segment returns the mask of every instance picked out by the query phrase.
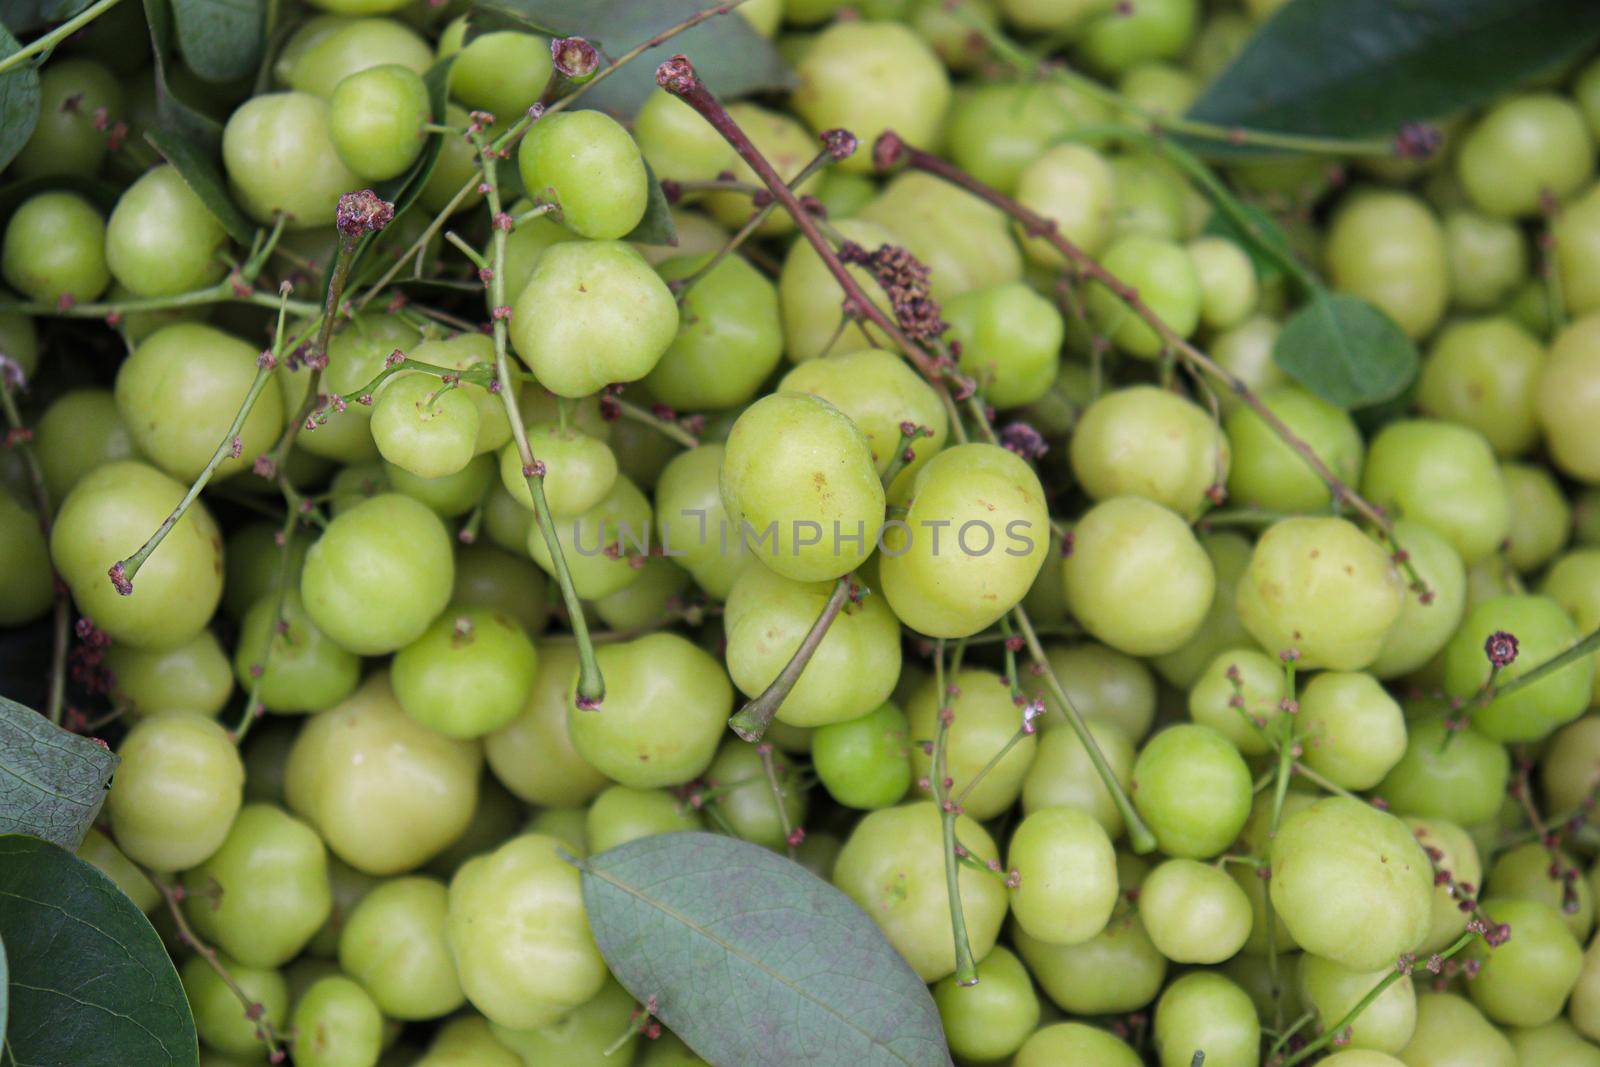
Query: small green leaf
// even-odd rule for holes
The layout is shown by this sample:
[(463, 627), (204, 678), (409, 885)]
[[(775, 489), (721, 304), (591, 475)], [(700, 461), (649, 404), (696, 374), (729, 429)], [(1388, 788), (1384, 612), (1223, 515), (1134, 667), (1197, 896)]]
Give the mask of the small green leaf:
[(675, 246), (677, 242), (677, 232), (668, 201), (651, 167), (645, 162), (648, 184), (648, 198), (646, 210), (638, 225), (624, 239), (628, 241), (657, 246)]
[[(791, 75), (770, 41), (758, 34), (744, 17), (730, 9), (640, 55), (584, 95), (581, 105), (632, 116), (655, 88), (655, 67), (674, 54), (688, 55), (706, 84), (725, 99), (791, 88)], [(605, 59), (611, 60), (714, 4), (709, 0), (481, 0), (475, 10), (492, 13), (547, 34), (584, 37), (602, 48)]]
[(14, 33), (27, 33), (51, 24), (65, 21), (75, 16), (88, 7), (93, 0), (0, 0), (0, 21)]
[[(40, 106), (40, 84), (37, 68), (30, 62), (0, 75), (0, 169), (7, 167), (28, 141), (37, 123)], [(0, 25), (0, 59), (21, 51), (21, 45), (4, 25)]]
[[(1594, 0), (1292, 0), (1264, 25), (1188, 113), (1191, 118), (1230, 127), (1310, 136), (1361, 137), (1395, 135), (1404, 123), (1436, 119), (1464, 111), (1589, 50), (1600, 38)], [(1226, 146), (1195, 145), (1210, 154), (1231, 154)]]
[(202, 79), (211, 82), (229, 82), (254, 74), (261, 59), (265, 36), (265, 5), (257, 0), (172, 0), (176, 33), (180, 50), (189, 67)]
[(583, 891), (591, 927), (613, 975), (641, 1002), (654, 998), (656, 1015), (707, 1061), (719, 1064), (809, 1064), (815, 1067), (948, 1067), (950, 1060), (937, 1010), (927, 988), (864, 912), (838, 890), (800, 866), (768, 850), (734, 838), (703, 833), (675, 833), (636, 840), (591, 858), (583, 866)]
[(172, 62), (176, 36), (171, 0), (143, 0), (152, 43), (158, 119), (162, 127), (189, 141), (202, 157), (220, 158), (222, 131), (220, 124), (177, 96), (167, 80), (166, 71)]
[(146, 131), (146, 139), (178, 172), (185, 182), (235, 241), (247, 246), (251, 243), (256, 227), (233, 202), (227, 191), (226, 184), (215, 162), (179, 131), (171, 128), (157, 128)]
[(1385, 313), (1364, 298), (1319, 288), (1283, 328), (1274, 347), (1274, 359), (1284, 371), (1322, 399), (1345, 408), (1364, 407), (1393, 398), (1406, 388), (1417, 372), (1419, 358), (1415, 345)]
[(179, 979), (158, 935), (141, 911), (104, 874), (55, 844), (20, 835), (0, 836), (0, 929), (9, 965), (10, 1022), (4, 1038), (9, 1063), (21, 1065), (75, 1065), (110, 1064), (144, 1067), (198, 1067), (198, 1045), (192, 1016)]
[(101, 743), (60, 729), (35, 711), (0, 696), (0, 833), (27, 833), (76, 850), (98, 814), (118, 759)]

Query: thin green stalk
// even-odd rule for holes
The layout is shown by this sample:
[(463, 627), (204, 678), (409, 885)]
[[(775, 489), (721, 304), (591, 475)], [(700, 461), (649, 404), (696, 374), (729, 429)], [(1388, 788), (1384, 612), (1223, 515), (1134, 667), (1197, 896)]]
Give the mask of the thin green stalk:
[(36, 55), (47, 55), (59, 43), (69, 37), (117, 4), (121, 0), (100, 0), (76, 16), (26, 45), (17, 52), (0, 60), (0, 75), (20, 66)]
[[(104, 318), (110, 315), (124, 315), (140, 312), (192, 307), (228, 302), (237, 302), (276, 309), (281, 299), (273, 294), (253, 290), (241, 297), (227, 280), (211, 286), (175, 296), (74, 304), (65, 307), (52, 303), (13, 301), (0, 301), (0, 310), (40, 316), (72, 318)], [(319, 306), (309, 302), (289, 300), (286, 305), (291, 313), (300, 316), (317, 313)]]
[[(613, 397), (612, 401), (617, 404), (618, 410), (623, 417), (635, 422), (652, 427), (658, 432), (686, 448), (691, 449), (698, 447), (700, 441), (692, 434), (676, 421), (658, 416), (651, 411), (618, 397)], [(558, 407), (558, 413), (564, 411)]]
[(1274, 791), (1269, 826), (1265, 872), (1267, 884), (1263, 886), (1264, 917), (1266, 929), (1269, 981), (1273, 1002), (1275, 1027), (1281, 1029), (1284, 1023), (1282, 998), (1283, 990), (1276, 943), (1276, 915), (1270, 891), (1270, 850), (1278, 830), (1294, 764), (1294, 714), (1289, 710), (1296, 698), (1295, 669), (1296, 656), (1287, 655), (1283, 658), (1285, 678), (1284, 689), (1286, 705), (1279, 717), (1279, 737), (1276, 743), (1277, 757), (1274, 774)]
[(847, 574), (838, 579), (828, 600), (796, 650), (774, 680), (760, 695), (748, 702), (729, 719), (729, 726), (739, 737), (750, 742), (760, 741), (782, 703), (790, 693), (831, 626), (849, 598), (853, 582), (852, 575)]
[(1013, 611), (1016, 624), (1035, 663), (1043, 672), (1043, 676), (1052, 696), (1066, 712), (1067, 719), (1086, 751), (1102, 782), (1111, 796), (1125, 824), (1131, 845), (1136, 853), (1145, 854), (1155, 850), (1157, 843), (1154, 835), (1137, 811), (1110, 767), (1095, 739), (1062, 685), (1047, 657), (1041, 642), (1024, 608), (1019, 604)]
[(970, 944), (960, 893), (956, 832), (957, 805), (949, 799), (945, 784), (947, 773), (948, 738), (953, 713), (948, 704), (949, 697), (944, 670), (944, 641), (942, 637), (938, 642), (935, 654), (935, 676), (938, 723), (930, 761), (929, 786), (940, 813), (946, 884), (956, 965), (955, 975), (959, 986), (973, 986), (978, 984), (977, 966)]
[(491, 218), (491, 277), (487, 297), (492, 323), (496, 373), (501, 386), (498, 391), (504, 406), (532, 498), (536, 521), (548, 548), (579, 655), (578, 703), (583, 709), (597, 708), (605, 696), (604, 680), (595, 655), (581, 599), (577, 594), (544, 491), (543, 474), (539, 474), (518, 403), (508, 355), (505, 276), (506, 231), (497, 223), (502, 214), (495, 151), (479, 137), (475, 137), (483, 167), (486, 196)]
[(778, 777), (770, 743), (757, 744), (757, 751), (762, 763), (765, 779), (769, 786), (786, 845), (788, 857), (793, 861), (797, 855), (797, 843), (785, 800), (786, 792)]
[(292, 542), (300, 516), (298, 496), (285, 484), (287, 517), (279, 533), (281, 541), (278, 569), (274, 586), (273, 623), (267, 632), (268, 637), (259, 662), (251, 666), (252, 680), (242, 714), (232, 733), (235, 744), (242, 744), (252, 725), (265, 710), (260, 700), (260, 692), (271, 664), (273, 651), (279, 640), (287, 640), (289, 635), (278, 633), (283, 619)]

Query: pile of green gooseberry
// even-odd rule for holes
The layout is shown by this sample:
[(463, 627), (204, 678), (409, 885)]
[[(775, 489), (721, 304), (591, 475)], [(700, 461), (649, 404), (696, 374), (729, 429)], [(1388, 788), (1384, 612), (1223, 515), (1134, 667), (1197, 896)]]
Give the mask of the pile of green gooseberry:
[[(1283, 0), (748, 0), (728, 12), (793, 66), (793, 89), (725, 103), (667, 77), (627, 116), (585, 106), (560, 47), (455, 0), (319, 0), (284, 12), (259, 79), (207, 84), (172, 56), (158, 90), (139, 4), (113, 6), (42, 65), (40, 121), (7, 172), (29, 186), (3, 225), (0, 355), (11, 432), (0, 456), (0, 645), (71, 626), (68, 654), (17, 682), (15, 693), (121, 756), (99, 823), (79, 850), (149, 915), (176, 960), (208, 1067), (289, 1061), (302, 1067), (678, 1067), (707, 1061), (647, 1016), (601, 957), (573, 860), (658, 834), (710, 830), (786, 854), (855, 901), (932, 993), (954, 1062), (1047, 1067), (1377, 1067), (1600, 1067), (1599, 677), (1584, 638), (1600, 624), (1600, 64), (1592, 55), (1440, 126), (1443, 146), (1425, 158), (1283, 154), (1230, 161), (1216, 170), (1334, 290), (1369, 300), (1424, 353), (1415, 383), (1395, 400), (1350, 412), (1289, 375), (1272, 355), (1296, 292), (1157, 145), (1115, 131), (1180, 117)], [(211, 112), (223, 129), (214, 188), (146, 142), (170, 91)], [(986, 196), (872, 151), (888, 132), (972, 177)], [(1013, 38), (1058, 65), (1024, 74), (1003, 60)], [(230, 237), (218, 195), (261, 229), (252, 248)], [(1195, 375), (1188, 345), (1239, 384)], [(348, 195), (413, 182), (399, 204)], [(637, 239), (668, 216), (676, 245)]]

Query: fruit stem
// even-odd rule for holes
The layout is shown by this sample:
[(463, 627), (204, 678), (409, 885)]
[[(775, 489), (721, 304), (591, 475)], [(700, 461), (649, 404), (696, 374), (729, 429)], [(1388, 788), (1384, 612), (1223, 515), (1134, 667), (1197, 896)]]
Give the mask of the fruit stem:
[(1537, 241), (1540, 256), (1539, 271), (1544, 281), (1546, 298), (1549, 309), (1549, 332), (1552, 337), (1565, 327), (1567, 319), (1564, 293), (1557, 254), (1558, 250), (1555, 229), (1562, 209), (1558, 201), (1547, 193), (1541, 197), (1541, 212), (1545, 223)]
[(47, 57), (56, 44), (67, 38), (117, 4), (120, 0), (100, 0), (76, 16), (26, 45), (16, 52), (0, 60), (0, 76), (23, 63), (35, 55), (43, 53)]
[[(0, 403), (8, 428), (7, 441), (21, 454), (26, 471), (40, 529), (48, 547), (53, 519), (47, 484), (31, 444), (32, 433), (25, 425), (12, 392), (13, 388), (22, 388), (26, 385), (20, 367), (0, 353)], [(66, 585), (55, 571), (52, 560), (54, 612), (53, 616), (52, 656), (45, 714), (53, 724), (60, 725), (64, 706), (66, 662), (69, 645), (70, 607)]]
[(287, 517), (276, 538), (279, 543), (278, 571), (274, 585), (273, 621), (267, 632), (268, 638), (259, 663), (251, 665), (252, 680), (243, 712), (232, 734), (235, 745), (241, 745), (254, 722), (264, 714), (265, 709), (260, 700), (260, 691), (271, 663), (273, 651), (280, 639), (288, 641), (287, 634), (279, 634), (284, 620), (284, 608), (291, 554), (291, 544), (300, 517), (302, 501), (285, 480), (282, 484), (286, 499)]
[[(281, 301), (278, 296), (253, 289), (242, 295), (233, 288), (233, 283), (226, 278), (221, 282), (205, 288), (169, 297), (147, 298), (119, 301), (80, 303), (64, 306), (60, 304), (13, 301), (0, 301), (0, 310), (38, 316), (65, 318), (103, 318), (140, 312), (192, 307), (228, 302), (237, 302), (276, 309)], [(288, 310), (297, 316), (314, 315), (320, 308), (309, 301), (287, 301)]]
[(688, 449), (697, 448), (700, 443), (699, 439), (675, 419), (661, 417), (649, 410), (624, 400), (619, 396), (609, 397), (607, 402), (614, 402), (621, 416), (628, 419), (651, 427), (663, 435)]
[[(548, 549), (579, 655), (578, 706), (585, 709), (596, 709), (604, 699), (605, 688), (581, 601), (575, 588), (543, 488), (543, 476), (530, 446), (516, 395), (517, 391), (508, 356), (507, 327), (509, 309), (505, 304), (505, 270), (506, 232), (499, 224), (491, 227), (491, 275), (487, 298), (492, 324), (498, 392), (504, 406), (534, 506), (535, 518)], [(486, 198), (492, 220), (503, 214), (497, 176), (497, 149), (477, 133), (472, 136), (482, 162)]]
[[(675, 294), (677, 301), (681, 304), (693, 286), (711, 272), (729, 255), (741, 247), (772, 214), (779, 207), (777, 199), (771, 199), (750, 216), (737, 232), (730, 236), (704, 264), (685, 277), (669, 281), (669, 287)], [(834, 158), (832, 150), (826, 147), (809, 161), (788, 185), (791, 190), (797, 189), (812, 176), (826, 167)], [(752, 191), (760, 191), (760, 186), (751, 186)]]
[(757, 744), (756, 749), (761, 760), (766, 781), (769, 785), (786, 844), (788, 858), (792, 860), (796, 859), (798, 841), (788, 815), (787, 806), (785, 802), (786, 791), (777, 776), (771, 743), (764, 742)]
[(1034, 663), (1042, 673), (1051, 694), (1065, 711), (1069, 722), (1088, 755), (1124, 822), (1134, 851), (1144, 855), (1154, 850), (1157, 844), (1155, 837), (1135, 808), (1107, 762), (1098, 744), (1062, 685), (1024, 608), (1019, 604), (1013, 610), (1014, 618)]
[(1509, 695), (1527, 686), (1534, 684), (1549, 674), (1561, 669), (1570, 663), (1600, 649), (1600, 628), (1589, 633), (1569, 648), (1548, 659), (1526, 672), (1501, 684), (1486, 686), (1484, 703)]
[(838, 578), (831, 595), (794, 653), (776, 677), (760, 695), (747, 703), (728, 720), (730, 728), (745, 741), (754, 743), (760, 741), (782, 704), (794, 687), (805, 668), (825, 637), (833, 622), (849, 599), (854, 585), (852, 575), (848, 574)]
[(945, 639), (939, 638), (935, 653), (935, 679), (938, 721), (930, 761), (929, 786), (940, 814), (942, 834), (942, 846), (956, 966), (955, 975), (959, 986), (976, 986), (979, 981), (976, 964), (971, 948), (960, 895), (958, 845), (955, 828), (960, 805), (951, 801), (947, 793), (948, 733), (953, 720), (953, 710), (947, 703), (949, 697), (944, 668)]
[(263, 1011), (263, 1006), (250, 997), (222, 962), (217, 950), (199, 938), (183, 913), (181, 905), (183, 890), (167, 883), (154, 873), (141, 867), (140, 871), (162, 896), (174, 923), (178, 940), (193, 949), (206, 963), (239, 1001), (246, 1017), (255, 1023), (258, 1037), (266, 1046), (269, 1062), (281, 1063), (285, 1055), (274, 1027)]
[(109, 578), (120, 594), (126, 596), (133, 593), (133, 581), (141, 567), (188, 511), (224, 460), (239, 457), (236, 448), (241, 447), (240, 434), (261, 393), (279, 366), (282, 356), (288, 285), (283, 283), (274, 347), (257, 358), (257, 371), (233, 420), (218, 443), (212, 455), (178, 504), (136, 552), (114, 564), (108, 572)]

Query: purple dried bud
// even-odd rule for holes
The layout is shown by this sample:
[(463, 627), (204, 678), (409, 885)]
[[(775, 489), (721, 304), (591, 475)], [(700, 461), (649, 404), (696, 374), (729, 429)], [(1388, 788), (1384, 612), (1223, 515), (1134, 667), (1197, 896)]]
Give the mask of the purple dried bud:
[(392, 221), (394, 216), (394, 204), (384, 200), (369, 188), (341, 196), (336, 213), (336, 226), (345, 237), (355, 238), (367, 233), (379, 232)]
[(580, 694), (575, 697), (575, 705), (578, 710), (587, 711), (598, 711), (602, 702), (598, 699), (584, 696)]
[(242, 454), (243, 445), (241, 436), (233, 436), (230, 446), (230, 458), (234, 459), (238, 459)]
[(257, 362), (258, 369), (265, 370), (271, 370), (275, 368), (277, 364), (277, 359), (273, 352), (269, 350), (265, 350), (258, 355)]
[(1485, 653), (1491, 664), (1497, 668), (1504, 668), (1515, 662), (1519, 651), (1519, 642), (1515, 636), (1505, 631), (1496, 631), (1486, 639), (1484, 647)]
[(1040, 433), (1030, 425), (1021, 421), (1010, 423), (999, 431), (1000, 442), (1003, 447), (1027, 460), (1036, 460), (1042, 457), (1049, 451), (1049, 447)]
[(117, 562), (109, 569), (108, 574), (112, 584), (118, 593), (123, 596), (131, 595), (133, 591), (132, 582), (126, 575), (123, 563)]
[(555, 38), (550, 43), (552, 60), (557, 71), (571, 81), (580, 82), (589, 79), (599, 67), (599, 55), (594, 46), (581, 37)]
[(846, 129), (838, 128), (832, 128), (822, 132), (819, 139), (834, 161), (842, 161), (850, 156), (857, 150), (859, 142), (855, 135)]
[(270, 480), (275, 477), (277, 470), (277, 465), (270, 455), (262, 455), (257, 457), (253, 465), (253, 472), (261, 478)]
[(659, 183), (663, 196), (669, 204), (676, 204), (682, 199), (682, 187), (678, 181), (671, 179), (661, 179)]
[(873, 162), (876, 169), (882, 171), (892, 169), (902, 161), (906, 153), (905, 145), (899, 136), (892, 130), (886, 130), (875, 142), (873, 150)]
[(676, 96), (682, 96), (694, 91), (699, 86), (699, 79), (690, 61), (686, 56), (679, 54), (670, 58), (659, 65), (656, 74), (656, 81), (659, 87)]
[(512, 309), (510, 306), (502, 305), (492, 309), (491, 315), (494, 320), (509, 320), (512, 316)]
[(1443, 133), (1438, 127), (1425, 123), (1405, 123), (1401, 127), (1394, 141), (1395, 152), (1400, 158), (1419, 161), (1429, 159), (1443, 144)]

